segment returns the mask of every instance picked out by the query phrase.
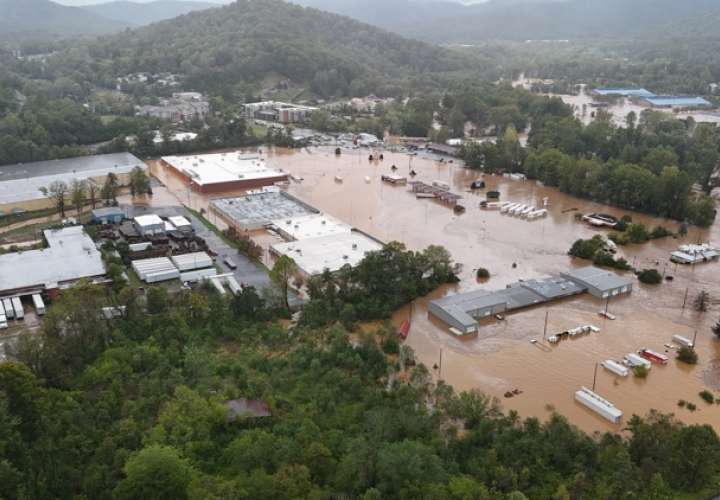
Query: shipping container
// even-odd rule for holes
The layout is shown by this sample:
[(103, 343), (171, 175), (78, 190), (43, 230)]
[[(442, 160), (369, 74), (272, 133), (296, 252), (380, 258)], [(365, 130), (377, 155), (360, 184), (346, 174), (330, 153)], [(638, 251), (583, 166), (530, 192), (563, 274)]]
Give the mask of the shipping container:
[(46, 311), (46, 308), (43, 300), (40, 294), (33, 294), (32, 297), (32, 301), (33, 299), (34, 306), (38, 315), (44, 315)]
[(14, 311), (15, 319), (20, 320), (24, 319), (24, 311), (22, 303), (19, 297), (14, 297), (10, 300), (12, 300), (12, 306)]
[(11, 299), (7, 298), (2, 300), (2, 305), (7, 319), (14, 319), (15, 315), (14, 316), (14, 311)]

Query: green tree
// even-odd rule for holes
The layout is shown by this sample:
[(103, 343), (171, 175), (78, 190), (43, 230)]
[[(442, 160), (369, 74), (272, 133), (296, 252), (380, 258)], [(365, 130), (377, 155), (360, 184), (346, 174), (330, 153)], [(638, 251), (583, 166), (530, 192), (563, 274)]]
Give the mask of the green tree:
[(290, 286), (290, 282), (299, 272), (297, 265), (293, 259), (285, 255), (281, 255), (276, 261), (270, 273), (270, 278), (274, 284), (280, 291), (285, 308), (289, 311), (290, 309), (289, 300)]
[(125, 476), (113, 491), (113, 497), (119, 500), (142, 500), (173, 499), (182, 500), (188, 498), (187, 489), (194, 472), (188, 461), (180, 457), (176, 450), (170, 447), (156, 445), (152, 445), (143, 449), (129, 458), (123, 469)]
[(63, 218), (65, 217), (65, 206), (66, 198), (68, 195), (68, 187), (66, 183), (62, 181), (54, 181), (47, 187), (41, 187), (40, 190), (52, 203)]
[(82, 213), (84, 206), (86, 198), (86, 182), (78, 179), (74, 179), (71, 184), (70, 189), (70, 194), (71, 200), (76, 209), (78, 216)]

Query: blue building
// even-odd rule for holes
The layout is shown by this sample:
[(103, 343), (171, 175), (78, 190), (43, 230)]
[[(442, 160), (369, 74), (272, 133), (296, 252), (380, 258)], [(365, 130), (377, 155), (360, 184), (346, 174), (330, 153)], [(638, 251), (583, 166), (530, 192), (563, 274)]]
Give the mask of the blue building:
[(118, 207), (106, 207), (92, 210), (92, 222), (98, 224), (118, 224), (122, 222), (125, 217), (125, 214), (122, 208)]

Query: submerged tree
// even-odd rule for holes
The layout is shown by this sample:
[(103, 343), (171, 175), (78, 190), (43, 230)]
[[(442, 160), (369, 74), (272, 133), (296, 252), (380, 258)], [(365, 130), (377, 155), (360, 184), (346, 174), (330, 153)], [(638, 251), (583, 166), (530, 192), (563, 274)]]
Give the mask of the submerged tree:
[(708, 308), (710, 297), (708, 291), (702, 290), (696, 296), (693, 304), (696, 311), (701, 312), (706, 312)]

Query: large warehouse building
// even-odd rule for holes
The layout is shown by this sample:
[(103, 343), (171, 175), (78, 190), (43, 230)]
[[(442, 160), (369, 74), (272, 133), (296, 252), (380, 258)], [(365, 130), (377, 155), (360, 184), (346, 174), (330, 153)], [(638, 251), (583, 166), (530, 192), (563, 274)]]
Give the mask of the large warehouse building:
[(92, 180), (101, 185), (109, 173), (117, 175), (120, 186), (127, 184), (130, 172), (137, 167), (147, 170), (145, 163), (130, 153), (116, 153), (20, 164), (0, 166), (0, 215), (23, 211), (44, 209), (52, 206), (52, 202), (43, 195), (41, 188), (50, 186), (54, 181), (62, 181), (69, 185), (74, 180)]
[(50, 296), (54, 296), (61, 290), (84, 278), (102, 278), (106, 272), (101, 256), (94, 243), (81, 226), (74, 226), (55, 230), (47, 230), (43, 233), (49, 248), (0, 255), (0, 297), (24, 295), (46, 291)]
[(193, 190), (204, 193), (215, 193), (256, 189), (287, 181), (288, 174), (279, 169), (272, 168), (266, 165), (265, 160), (256, 155), (250, 156), (237, 152), (211, 154), (187, 156), (167, 156), (162, 158), (160, 164), (175, 171), (185, 179)]
[(275, 190), (250, 194), (239, 197), (215, 199), (211, 203), (211, 207), (214, 212), (222, 217), (225, 222), (241, 231), (249, 231), (261, 229), (275, 220), (291, 218), (298, 216), (317, 213), (317, 210), (289, 194), (282, 191), (278, 188), (267, 188)]
[(491, 291), (487, 290), (478, 290), (466, 293), (451, 295), (429, 302), (429, 312), (447, 324), (463, 333), (472, 333), (478, 329), (478, 320), (499, 313), (516, 310), (587, 292), (598, 298), (608, 298), (621, 294), (630, 293), (632, 289), (632, 282), (613, 273), (592, 266), (571, 270), (558, 276), (537, 280), (529, 280), (512, 283), (504, 289)]

